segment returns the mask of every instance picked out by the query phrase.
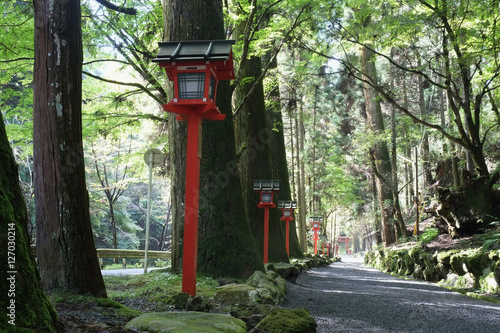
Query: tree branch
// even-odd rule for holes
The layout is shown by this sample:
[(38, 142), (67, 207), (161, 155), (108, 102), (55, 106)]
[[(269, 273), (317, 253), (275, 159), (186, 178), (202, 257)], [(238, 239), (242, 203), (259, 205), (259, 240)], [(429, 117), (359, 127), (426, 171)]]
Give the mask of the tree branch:
[(113, 4), (106, 0), (95, 0), (95, 1), (108, 8), (115, 11), (126, 14), (131, 15), (135, 15), (137, 14), (137, 10), (134, 8), (128, 8), (117, 6)]
[(143, 91), (160, 104), (164, 104), (163, 101), (156, 96), (148, 89), (142, 85), (138, 83), (131, 83), (112, 80), (100, 77), (91, 73), (86, 71), (82, 71), (82, 73), (92, 78), (100, 80), (104, 82), (120, 85), (127, 86), (135, 87)]

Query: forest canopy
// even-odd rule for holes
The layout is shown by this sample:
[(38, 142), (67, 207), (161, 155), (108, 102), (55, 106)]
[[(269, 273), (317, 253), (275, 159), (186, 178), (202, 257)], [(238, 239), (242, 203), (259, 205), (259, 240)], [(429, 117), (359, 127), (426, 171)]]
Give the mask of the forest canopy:
[[(282, 154), (276, 146), (260, 150), (247, 141), (252, 125), (266, 127), (284, 139), (283, 162), (289, 178), (289, 199), (298, 201), (296, 230), (302, 251), (307, 249), (307, 215), (324, 215), (329, 223), (323, 230), (324, 238), (333, 239), (341, 233), (356, 237), (356, 247), (363, 248), (370, 237), (387, 244), (411, 237), (415, 222), (423, 218), (417, 214), (434, 217), (442, 231), (454, 238), (496, 225), (500, 217), (498, 183), (500, 173), (499, 48), (499, 7), (489, 0), (469, 1), (448, 0), (336, 1), (279, 0), (274, 2), (254, 1), (223, 1), (224, 38), (235, 39), (234, 53), (236, 77), (229, 88), (232, 102), (230, 113), (235, 118), (233, 145), (240, 173), (253, 163), (248, 153), (266, 154), (268, 169), (262, 176), (284, 175), (273, 157)], [(82, 133), (87, 187), (90, 203), (90, 215), (96, 248), (144, 249), (146, 209), (147, 169), (143, 156), (148, 148), (159, 148), (167, 157), (166, 162), (154, 171), (151, 243), (150, 249), (171, 251), (176, 208), (179, 204), (172, 170), (177, 170), (172, 135), (172, 121), (161, 108), (172, 98), (167, 76), (152, 60), (158, 52), (158, 42), (167, 38), (164, 16), (170, 1), (125, 0), (111, 8), (100, 1), (86, 0), (81, 2), (81, 21), (83, 53), (82, 88)], [(0, 26), (4, 32), (0, 40), (0, 105), (10, 143), (19, 166), (19, 179), (28, 207), (31, 237), (34, 241), (35, 209), (38, 198), (34, 197), (33, 164), (34, 9), (32, 2), (8, 0), (0, 2)], [(255, 206), (254, 192), (242, 188), (243, 205)], [(254, 219), (246, 207), (245, 219)]]

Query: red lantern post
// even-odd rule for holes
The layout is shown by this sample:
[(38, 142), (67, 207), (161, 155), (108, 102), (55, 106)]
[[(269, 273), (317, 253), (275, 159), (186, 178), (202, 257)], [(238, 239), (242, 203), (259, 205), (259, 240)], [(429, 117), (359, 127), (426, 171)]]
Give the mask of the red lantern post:
[(278, 201), (278, 208), (282, 210), (282, 215), (281, 220), (286, 222), (286, 248), (287, 254), (289, 257), (289, 221), (290, 221), (294, 220), (293, 213), (294, 209), (296, 209), (297, 205), (296, 201)]
[(276, 206), (273, 202), (273, 195), (275, 192), (279, 192), (280, 180), (253, 180), (253, 190), (260, 193), (260, 201), (257, 207), (264, 208), (264, 246), (263, 261), (265, 265), (268, 261), (268, 250), (269, 238), (268, 234), (269, 224), (269, 208), (275, 208)]
[(316, 256), (317, 252), (317, 242), (319, 239), (320, 226), (323, 221), (323, 218), (321, 217), (309, 217), (309, 222), (311, 223), (312, 229), (314, 233), (314, 253)]
[(232, 51), (233, 40), (218, 40), (214, 41), (197, 41), (167, 42), (159, 43), (160, 49), (158, 55), (153, 61), (159, 63), (160, 67), (165, 68), (168, 77), (174, 84), (174, 98), (167, 104), (163, 104), (163, 109), (169, 112), (177, 114), (177, 121), (187, 121), (188, 125), (187, 142), (186, 169), (185, 211), (183, 250), (183, 264), (182, 291), (194, 296), (196, 292), (196, 284), (198, 237), (199, 184), (200, 162), (201, 157), (199, 152), (201, 123), (202, 119), (215, 120), (222, 120), (226, 117), (220, 111), (215, 103), (217, 84), (220, 80), (234, 79)]

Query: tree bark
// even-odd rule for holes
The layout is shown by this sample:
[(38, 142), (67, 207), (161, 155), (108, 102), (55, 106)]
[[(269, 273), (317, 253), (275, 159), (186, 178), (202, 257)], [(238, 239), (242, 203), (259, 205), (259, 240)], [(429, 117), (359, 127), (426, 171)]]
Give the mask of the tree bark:
[[(267, 118), (263, 84), (261, 80), (257, 81), (262, 75), (262, 59), (256, 56), (242, 57), (240, 61), (240, 67), (236, 76), (240, 79), (234, 91), (235, 105), (241, 105), (235, 116), (236, 149), (239, 156), (239, 167), (243, 196), (245, 204), (245, 211), (258, 249), (263, 255), (264, 243), (264, 209), (258, 208), (259, 196), (252, 189), (252, 180), (270, 180), (277, 175), (273, 169), (270, 147), (275, 139)], [(282, 230), (279, 211), (275, 209), (269, 211), (269, 240), (268, 249), (270, 262), (288, 261), (284, 236)], [(252, 16), (256, 11), (251, 12), (247, 21), (242, 21), (236, 25), (233, 34), (237, 42), (241, 41), (247, 47), (251, 41), (248, 36), (248, 27), (253, 25)], [(281, 199), (289, 199), (289, 197), (283, 198), (278, 192), (273, 199), (275, 203)], [(236, 11), (240, 11), (239, 6), (235, 5)]]
[(82, 50), (80, 0), (55, 0), (50, 2), (35, 1), (35, 57), (34, 82), (34, 167), (36, 210), (36, 228), (37, 258), (44, 287), (48, 289), (60, 288), (83, 294), (89, 293), (96, 296), (105, 297), (106, 293), (96, 254), (90, 220), (88, 194), (86, 188), (83, 153), (81, 112), (82, 94), (81, 88), (83, 55)]
[[(395, 239), (394, 227), (391, 218), (394, 214), (393, 198), (389, 184), (386, 182), (390, 179), (391, 173), (391, 168), (389, 154), (386, 142), (379, 140), (372, 145), (370, 155), (373, 165), (373, 169), (376, 176), (376, 182), (379, 207), (381, 212), (382, 224), (382, 234), (384, 242), (387, 245), (394, 243)], [(385, 129), (378, 95), (373, 87), (365, 83), (363, 85), (368, 124), (372, 132), (377, 133), (383, 133)], [(374, 53), (364, 46), (361, 55), (361, 65), (363, 76), (369, 77), (370, 82), (376, 79), (376, 74)]]
[(2, 283), (0, 289), (2, 296), (1, 306), (4, 313), (0, 322), (0, 331), (11, 331), (14, 325), (19, 328), (25, 328), (34, 331), (55, 332), (57, 323), (56, 313), (50, 302), (46, 296), (39, 282), (40, 278), (38, 269), (30, 247), (30, 238), (28, 232), (28, 221), (26, 205), (19, 183), (18, 167), (15, 162), (6, 134), (2, 113), (0, 111), (0, 158), (1, 162), (0, 167), (0, 232), (3, 236), (0, 240), (0, 259), (4, 268), (1, 272)]
[[(275, 86), (270, 96), (275, 99), (267, 111), (268, 123), (271, 127), (273, 139), (270, 146), (271, 159), (273, 174), (273, 178), (281, 180), (280, 191), (279, 195), (282, 200), (292, 200), (290, 185), (290, 180), (285, 146), (283, 117), (281, 110), (279, 87)], [(299, 244), (296, 229), (296, 220), (294, 220), (289, 222), (289, 257), (299, 258), (304, 256)], [(286, 222), (281, 222), (282, 236), (286, 234)]]
[(304, 142), (305, 140), (304, 135), (305, 131), (303, 117), (303, 105), (304, 104), (300, 103), (300, 107), (298, 111), (298, 115), (296, 117), (297, 141), (297, 145), (298, 150), (297, 155), (297, 161), (299, 174), (298, 177), (298, 195), (299, 219), (300, 223), (299, 225), (301, 232), (301, 243), (303, 252), (307, 254), (308, 250), (307, 226), (306, 221), (307, 210), (306, 201), (305, 178), (305, 165), (303, 157), (301, 152), (305, 151), (304, 150)]

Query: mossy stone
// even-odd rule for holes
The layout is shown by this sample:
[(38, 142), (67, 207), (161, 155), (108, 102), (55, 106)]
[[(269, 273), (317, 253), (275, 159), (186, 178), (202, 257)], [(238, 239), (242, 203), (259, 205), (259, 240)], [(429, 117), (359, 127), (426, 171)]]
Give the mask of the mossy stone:
[(201, 333), (243, 333), (247, 332), (245, 323), (241, 320), (225, 314), (194, 312), (165, 312), (147, 313), (135, 318), (126, 324), (125, 328), (129, 330), (142, 331), (146, 331), (152, 333), (190, 333), (194, 332)]
[(271, 272), (265, 273), (260, 271), (256, 271), (251, 275), (247, 281), (248, 285), (256, 288), (257, 292), (259, 296), (259, 301), (263, 303), (270, 304), (277, 304), (283, 300), (284, 300), (286, 289), (286, 285), (284, 279), (278, 276), (279, 277), (274, 278), (274, 276)]
[(460, 253), (456, 253), (451, 256), (450, 261), (450, 265), (452, 269), (457, 275), (462, 276), (466, 274), (466, 272), (464, 269), (464, 255)]
[(499, 262), (498, 260), (494, 266), (493, 272), (494, 276), (494, 277), (498, 285), (500, 285), (500, 259)]
[(258, 298), (258, 294), (256, 288), (253, 287), (246, 284), (237, 284), (233, 283), (231, 284), (225, 285), (218, 288), (214, 298), (216, 302), (223, 304), (235, 305), (238, 304), (247, 304), (253, 302)]
[(277, 273), (280, 276), (285, 279), (286, 279), (296, 280), (300, 273), (300, 270), (295, 266), (297, 265), (286, 263), (277, 263), (274, 265)]
[(307, 311), (304, 309), (279, 309), (262, 320), (255, 328), (250, 331), (252, 333), (310, 333), (316, 332), (316, 328), (317, 324)]

